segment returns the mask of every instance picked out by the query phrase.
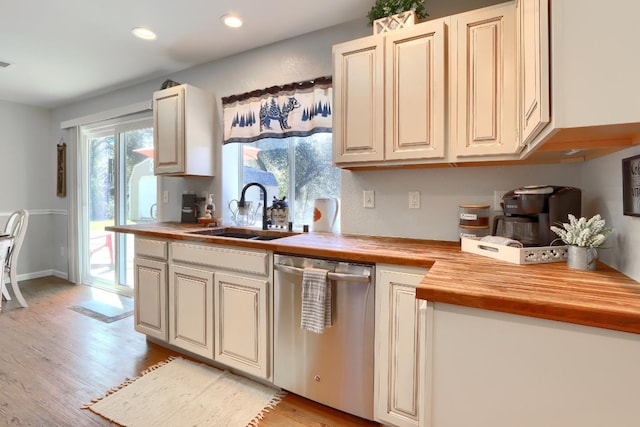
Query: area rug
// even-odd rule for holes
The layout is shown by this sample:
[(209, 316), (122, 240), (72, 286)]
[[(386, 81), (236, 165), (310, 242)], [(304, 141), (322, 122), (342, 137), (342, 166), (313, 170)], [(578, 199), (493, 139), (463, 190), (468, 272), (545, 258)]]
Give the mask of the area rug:
[(106, 323), (110, 323), (131, 316), (133, 312), (132, 304), (126, 304), (122, 307), (118, 307), (113, 305), (96, 300), (90, 300), (77, 305), (69, 306), (68, 308), (79, 313)]
[(233, 374), (180, 358), (171, 358), (148, 369), (139, 377), (125, 381), (122, 385), (108, 392), (105, 397), (97, 399), (84, 408), (122, 426), (133, 427), (208, 426), (257, 426), (264, 415), (277, 405), (285, 394), (279, 390)]

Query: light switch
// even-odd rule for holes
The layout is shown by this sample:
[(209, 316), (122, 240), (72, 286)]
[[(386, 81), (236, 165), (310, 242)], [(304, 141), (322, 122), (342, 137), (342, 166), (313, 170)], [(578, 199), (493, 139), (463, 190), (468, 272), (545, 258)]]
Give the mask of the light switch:
[(363, 207), (366, 208), (374, 208), (375, 206), (375, 195), (373, 190), (364, 190), (363, 193)]

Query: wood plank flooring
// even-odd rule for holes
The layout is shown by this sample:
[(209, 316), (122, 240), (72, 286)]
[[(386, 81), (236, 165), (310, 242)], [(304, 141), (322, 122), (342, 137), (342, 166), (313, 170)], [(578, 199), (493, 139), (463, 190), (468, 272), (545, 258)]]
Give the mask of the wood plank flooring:
[[(70, 305), (78, 304), (103, 292), (87, 286), (75, 285), (54, 276), (20, 282), (21, 289), (30, 307), (22, 309), (15, 300), (3, 302), (0, 317), (0, 425), (13, 426), (109, 426), (113, 424), (80, 407), (105, 394), (109, 389), (122, 383), (125, 378), (135, 377), (146, 368), (177, 353), (146, 341), (145, 336), (133, 330), (133, 316), (111, 323), (104, 323), (69, 309)], [(350, 426), (379, 425), (332, 409), (289, 393), (278, 406), (264, 418), (260, 426)]]

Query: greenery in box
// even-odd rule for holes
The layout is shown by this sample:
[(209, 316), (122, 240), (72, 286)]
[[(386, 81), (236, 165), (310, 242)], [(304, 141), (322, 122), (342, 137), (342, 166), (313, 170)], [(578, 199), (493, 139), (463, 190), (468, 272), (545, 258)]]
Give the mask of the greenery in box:
[(428, 14), (425, 8), (424, 0), (377, 0), (367, 15), (369, 21), (369, 25), (372, 27), (374, 20), (411, 10), (415, 11), (417, 19), (424, 19)]

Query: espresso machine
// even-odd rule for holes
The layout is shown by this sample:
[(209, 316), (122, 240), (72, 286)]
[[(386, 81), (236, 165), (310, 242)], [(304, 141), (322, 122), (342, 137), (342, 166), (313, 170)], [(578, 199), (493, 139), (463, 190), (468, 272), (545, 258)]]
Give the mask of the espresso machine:
[(572, 214), (577, 217), (581, 217), (581, 190), (573, 187), (559, 186), (527, 186), (507, 192), (503, 197), (502, 204), (504, 215), (494, 216), (492, 235), (504, 237), (520, 241), (526, 247), (539, 246), (547, 246), (558, 237), (551, 231), (550, 226), (568, 221), (568, 214)]

